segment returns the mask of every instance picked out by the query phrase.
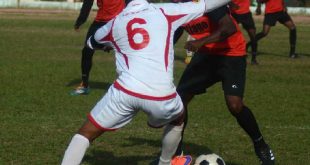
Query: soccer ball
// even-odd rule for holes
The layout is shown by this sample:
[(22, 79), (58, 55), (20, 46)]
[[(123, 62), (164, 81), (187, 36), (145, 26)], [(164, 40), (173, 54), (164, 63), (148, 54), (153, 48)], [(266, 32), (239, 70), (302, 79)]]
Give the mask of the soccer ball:
[(214, 154), (201, 155), (198, 157), (197, 158), (194, 165), (225, 165), (225, 163), (223, 159), (219, 156), (213, 153)]

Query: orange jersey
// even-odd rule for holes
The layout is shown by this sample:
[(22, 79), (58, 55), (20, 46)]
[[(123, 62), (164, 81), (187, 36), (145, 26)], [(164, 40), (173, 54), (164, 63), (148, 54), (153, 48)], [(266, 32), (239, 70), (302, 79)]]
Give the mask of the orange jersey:
[[(243, 36), (243, 35), (234, 19), (233, 20), (237, 29), (237, 32), (233, 34), (229, 37), (223, 41), (214, 43), (207, 44), (200, 48), (199, 51), (203, 51), (209, 54), (223, 55), (228, 56), (242, 56), (246, 55), (246, 42)], [(217, 30), (218, 29), (218, 25), (216, 23), (212, 23), (208, 17), (209, 16), (202, 16), (182, 26), (184, 27), (184, 28), (193, 38), (198, 39), (209, 36), (212, 32)]]
[(231, 9), (232, 13), (238, 14), (242, 14), (249, 13), (250, 11), (250, 0), (232, 0), (233, 3), (239, 6), (239, 8), (237, 9)]
[(283, 0), (268, 0), (265, 4), (265, 13), (272, 13), (279, 12), (284, 10), (284, 4)]
[(124, 0), (97, 0), (97, 4), (98, 8), (97, 14), (95, 20), (98, 21), (102, 22), (106, 22), (112, 19), (117, 15), (124, 9), (125, 5), (125, 4)]

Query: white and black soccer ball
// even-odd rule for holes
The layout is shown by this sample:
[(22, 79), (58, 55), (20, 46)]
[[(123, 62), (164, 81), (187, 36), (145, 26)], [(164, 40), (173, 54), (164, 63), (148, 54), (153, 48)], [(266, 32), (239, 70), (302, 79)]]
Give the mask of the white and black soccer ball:
[(213, 153), (214, 154), (201, 155), (198, 157), (197, 157), (194, 165), (225, 165), (225, 163), (223, 159), (219, 156), (218, 155)]

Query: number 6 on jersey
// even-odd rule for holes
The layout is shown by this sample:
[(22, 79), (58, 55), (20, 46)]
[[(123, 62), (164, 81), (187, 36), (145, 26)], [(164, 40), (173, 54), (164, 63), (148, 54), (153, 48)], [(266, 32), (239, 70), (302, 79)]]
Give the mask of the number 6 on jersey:
[[(134, 28), (133, 25), (136, 24), (146, 24), (146, 22), (144, 19), (140, 18), (135, 18), (131, 20), (130, 20), (127, 25), (126, 28), (128, 35), (128, 40), (130, 47), (134, 49), (135, 50), (137, 50), (145, 48), (149, 43), (149, 35), (147, 31), (145, 29), (141, 28)], [(141, 37), (136, 35), (142, 35), (142, 41), (138, 42), (137, 40)]]

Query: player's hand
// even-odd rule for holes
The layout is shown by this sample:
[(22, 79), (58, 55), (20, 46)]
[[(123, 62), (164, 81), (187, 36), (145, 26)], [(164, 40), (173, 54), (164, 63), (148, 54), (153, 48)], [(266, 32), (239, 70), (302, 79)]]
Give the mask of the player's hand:
[(106, 45), (101, 48), (104, 52), (109, 52), (114, 49), (110, 46)]
[(74, 29), (77, 33), (78, 32), (80, 31), (80, 26), (76, 26), (75, 24)]
[(185, 46), (183, 47), (188, 50), (188, 51), (197, 52), (200, 47), (204, 45), (204, 41), (203, 43), (201, 40), (192, 40), (194, 41), (190, 41), (186, 42)]
[(283, 12), (286, 13), (287, 11), (287, 7), (284, 7)]

